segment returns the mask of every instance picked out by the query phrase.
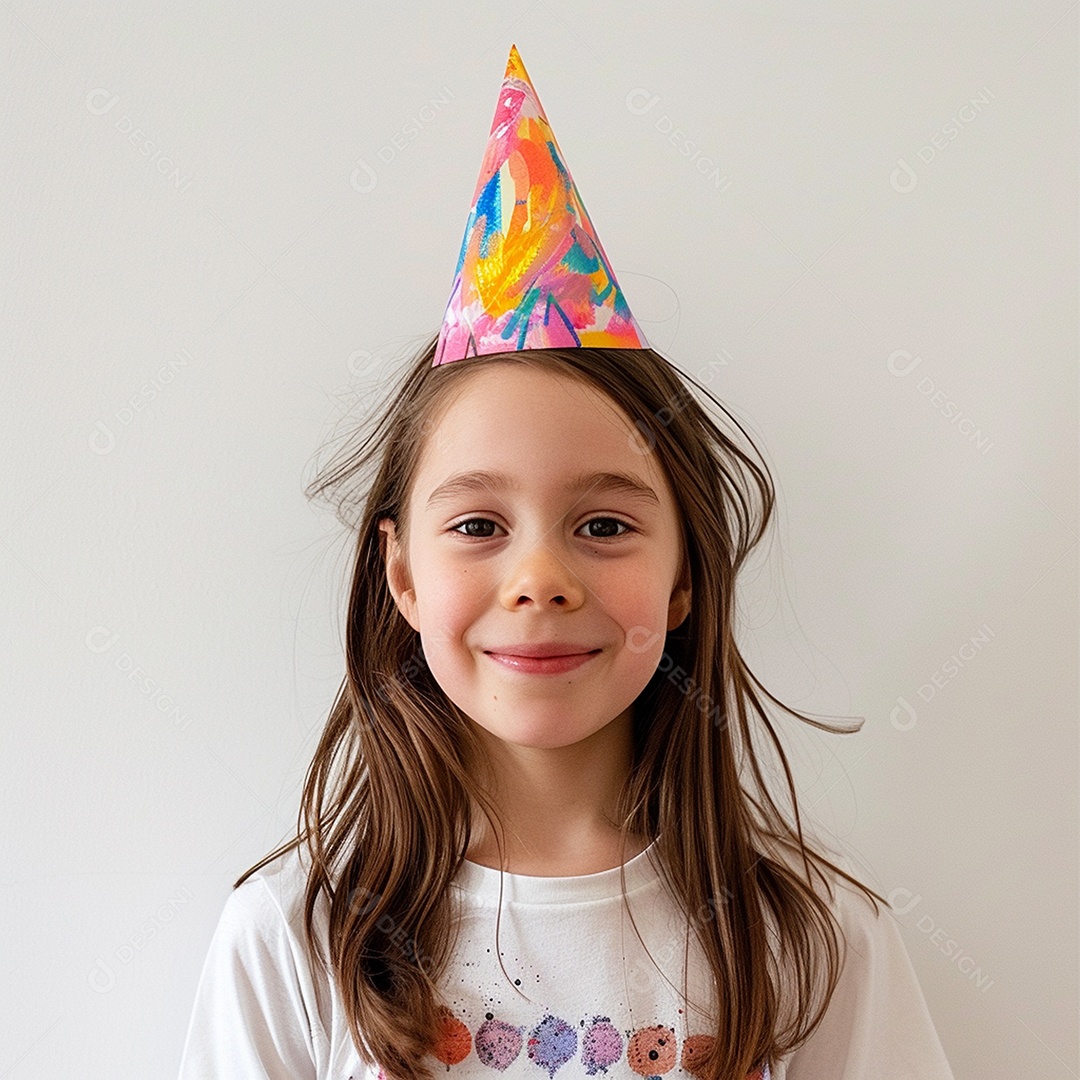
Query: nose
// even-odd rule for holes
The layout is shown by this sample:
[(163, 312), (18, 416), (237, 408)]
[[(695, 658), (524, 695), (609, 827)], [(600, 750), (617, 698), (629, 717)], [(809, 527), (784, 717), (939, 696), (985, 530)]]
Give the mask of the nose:
[(530, 545), (527, 551), (516, 560), (500, 586), (500, 601), (507, 609), (513, 609), (526, 602), (543, 606), (551, 604), (569, 609), (579, 608), (584, 601), (586, 590), (581, 580), (568, 564), (566, 558), (555, 546), (541, 538)]

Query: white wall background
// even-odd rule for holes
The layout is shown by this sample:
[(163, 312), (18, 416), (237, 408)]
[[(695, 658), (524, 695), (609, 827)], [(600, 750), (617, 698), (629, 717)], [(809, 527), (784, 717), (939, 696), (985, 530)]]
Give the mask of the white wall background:
[(4, 944), (0, 1077), (172, 1078), (205, 950), (231, 882), (293, 827), (302, 777), (341, 675), (342, 536), (330, 513), (301, 495), (319, 447), (410, 343), (438, 327), (508, 51), (516, 41), (632, 307), (654, 345), (710, 384), (759, 438), (778, 484), (778, 522), (747, 583), (745, 645), (767, 687), (800, 710), (867, 719), (860, 735), (833, 738), (787, 720), (806, 810), (847, 849), (866, 880), (902, 905), (898, 921), (958, 1078), (1077, 1075), (1076, 7), (1063, 0), (990, 4), (487, 2), (464, 5), (4, 4), (4, 296), (0, 558), (3, 594), (0, 913)]

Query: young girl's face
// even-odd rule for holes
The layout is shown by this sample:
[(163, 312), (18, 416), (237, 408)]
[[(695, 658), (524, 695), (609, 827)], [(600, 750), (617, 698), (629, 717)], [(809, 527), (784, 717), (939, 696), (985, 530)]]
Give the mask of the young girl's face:
[[(689, 612), (689, 579), (684, 575), (678, 509), (659, 462), (624, 413), (606, 396), (575, 378), (522, 366), (494, 363), (473, 373), (427, 437), (409, 500), (408, 552), (402, 551), (389, 518), (379, 523), (387, 538), (387, 579), (400, 611), (421, 637), (424, 658), (444, 692), (476, 723), (505, 742), (538, 748), (568, 746), (591, 736), (617, 718), (628, 719), (630, 706), (658, 668), (667, 630), (679, 626)], [(580, 654), (571, 662), (530, 663), (514, 658), (527, 645), (552, 645), (557, 654)], [(645, 490), (642, 494), (597, 478), (599, 474), (619, 474)]]

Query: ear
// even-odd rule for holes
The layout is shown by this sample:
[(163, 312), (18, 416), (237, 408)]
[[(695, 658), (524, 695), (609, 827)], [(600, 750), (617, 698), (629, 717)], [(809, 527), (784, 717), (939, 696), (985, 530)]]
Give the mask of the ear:
[(688, 561), (684, 560), (678, 581), (673, 589), (669, 603), (669, 608), (667, 626), (668, 631), (674, 630), (683, 623), (690, 611), (692, 594)]
[(382, 518), (377, 525), (382, 536), (381, 546), (384, 557), (388, 585), (399, 611), (414, 629), (419, 632), (419, 624), (415, 591), (411, 586), (403, 552), (396, 536), (396, 524), (392, 518)]

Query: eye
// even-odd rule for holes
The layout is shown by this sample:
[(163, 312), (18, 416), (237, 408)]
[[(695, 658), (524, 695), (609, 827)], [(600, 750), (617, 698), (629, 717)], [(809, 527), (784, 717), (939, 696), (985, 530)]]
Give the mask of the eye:
[[(627, 531), (623, 533), (606, 533), (602, 535), (590, 535), (587, 539), (598, 540), (615, 539), (623, 535), (637, 531), (635, 527), (621, 519), (609, 516), (597, 516), (586, 522), (584, 526), (590, 526), (597, 522), (605, 523), (608, 528), (612, 525), (621, 526)], [(461, 532), (467, 526), (479, 525), (484, 527), (497, 525), (492, 520), (480, 517), (474, 517), (461, 521), (450, 527), (450, 531), (460, 535), (478, 539), (491, 538), (492, 534), (487, 532), (479, 533), (471, 531)]]
[(589, 539), (614, 539), (621, 535), (636, 531), (633, 526), (615, 517), (595, 517), (586, 522), (586, 527), (591, 525), (596, 522), (601, 522), (610, 527), (611, 525), (624, 527), (627, 533), (606, 533), (600, 536), (590, 536)]
[(462, 533), (458, 531), (466, 526), (477, 525), (487, 526), (496, 524), (489, 519), (479, 518), (469, 518), (450, 527), (450, 532), (456, 532), (460, 535), (466, 535), (475, 538), (488, 538), (489, 534), (480, 534), (473, 532)]

